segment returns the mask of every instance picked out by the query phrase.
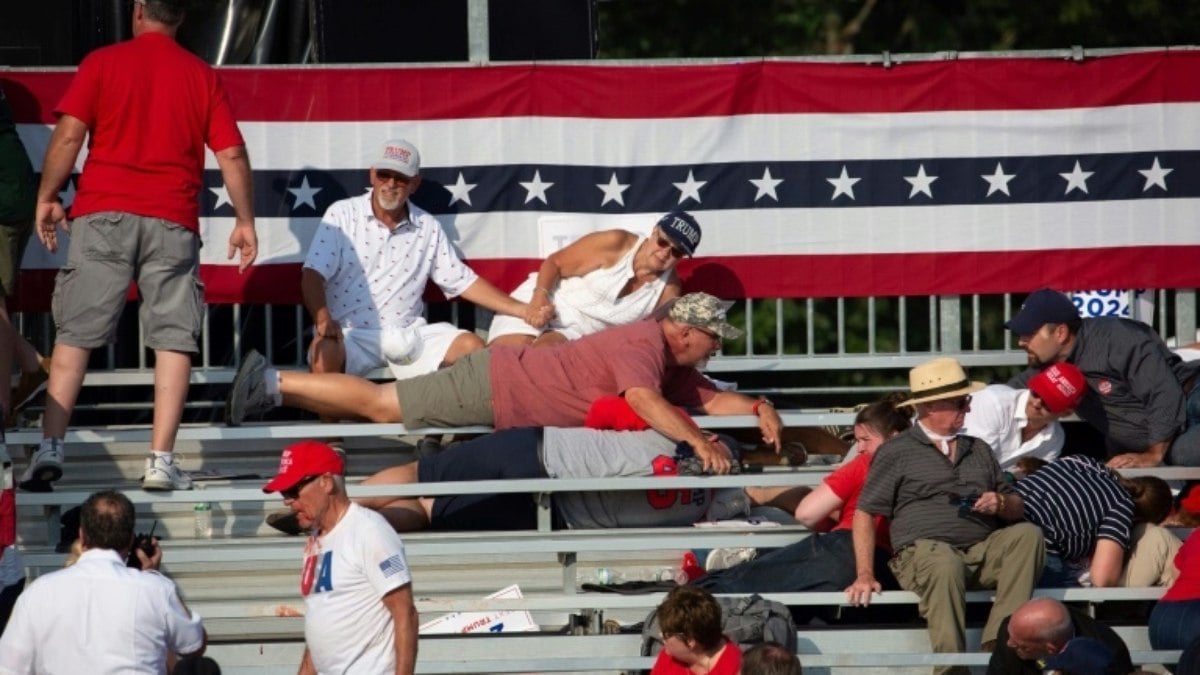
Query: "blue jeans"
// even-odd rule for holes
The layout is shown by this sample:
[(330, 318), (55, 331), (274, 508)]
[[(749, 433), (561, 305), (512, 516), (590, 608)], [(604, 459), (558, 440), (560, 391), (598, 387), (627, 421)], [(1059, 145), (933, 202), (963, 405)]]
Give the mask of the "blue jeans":
[(1200, 466), (1200, 382), (1194, 384), (1185, 401), (1186, 419), (1186, 429), (1176, 437), (1171, 444), (1165, 456), (1165, 464), (1179, 466)]
[(1079, 576), (1087, 570), (1063, 560), (1061, 557), (1047, 553), (1042, 574), (1037, 584), (1037, 587), (1054, 588), (1080, 587)]
[(1200, 600), (1189, 600), (1187, 601), (1159, 601), (1152, 611), (1149, 621), (1149, 639), (1154, 650), (1181, 650), (1200, 637)]
[[(814, 534), (798, 542), (769, 552), (754, 560), (708, 574), (691, 583), (714, 593), (745, 593), (823, 591), (842, 591), (855, 581), (856, 574), (851, 530), (840, 530), (826, 534)], [(887, 553), (876, 549), (876, 577), (887, 587), (895, 588), (896, 584), (886, 566)]]

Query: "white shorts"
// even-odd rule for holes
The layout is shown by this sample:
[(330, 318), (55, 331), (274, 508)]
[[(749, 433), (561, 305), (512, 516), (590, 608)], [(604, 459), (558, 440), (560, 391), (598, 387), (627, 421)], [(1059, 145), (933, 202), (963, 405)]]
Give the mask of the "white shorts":
[[(387, 362), (381, 347), (382, 329), (360, 328), (342, 328), (346, 357), (344, 373), (363, 376), (378, 368), (389, 367), (396, 379), (407, 379), (437, 371), (453, 342), (459, 335), (467, 332), (447, 323), (426, 324), (423, 319), (411, 327), (416, 331), (418, 338), (410, 363), (403, 365)], [(311, 364), (312, 354), (310, 349), (308, 357)]]

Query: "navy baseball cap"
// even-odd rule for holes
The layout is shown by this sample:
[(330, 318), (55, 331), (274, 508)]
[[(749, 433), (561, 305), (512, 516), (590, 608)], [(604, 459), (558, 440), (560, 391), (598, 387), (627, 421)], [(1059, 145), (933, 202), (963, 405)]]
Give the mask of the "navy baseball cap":
[(682, 210), (673, 210), (661, 218), (657, 223), (659, 230), (689, 256), (693, 256), (701, 238), (701, 229), (694, 217)]
[(1053, 289), (1043, 288), (1032, 293), (1027, 297), (1016, 315), (1004, 325), (1007, 329), (1018, 335), (1029, 335), (1035, 333), (1045, 324), (1073, 323), (1081, 320), (1078, 310), (1074, 304), (1066, 295)]

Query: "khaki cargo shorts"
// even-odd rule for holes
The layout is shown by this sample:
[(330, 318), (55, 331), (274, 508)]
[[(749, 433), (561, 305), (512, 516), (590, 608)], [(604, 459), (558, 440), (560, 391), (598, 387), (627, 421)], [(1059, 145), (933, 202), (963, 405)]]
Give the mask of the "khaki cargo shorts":
[(409, 429), (429, 427), (440, 428), (493, 424), (492, 392), (490, 384), (490, 353), (485, 349), (466, 354), (450, 366), (429, 374), (403, 380), (397, 380), (395, 384), (404, 424)]
[(151, 349), (191, 353), (197, 352), (203, 317), (204, 289), (198, 273), (200, 239), (194, 232), (167, 220), (118, 212), (100, 212), (72, 220), (67, 264), (58, 272), (52, 302), (52, 310), (57, 330), (57, 341), (75, 347), (96, 348), (113, 342), (131, 280), (136, 280), (141, 301), (139, 313), (146, 345)]

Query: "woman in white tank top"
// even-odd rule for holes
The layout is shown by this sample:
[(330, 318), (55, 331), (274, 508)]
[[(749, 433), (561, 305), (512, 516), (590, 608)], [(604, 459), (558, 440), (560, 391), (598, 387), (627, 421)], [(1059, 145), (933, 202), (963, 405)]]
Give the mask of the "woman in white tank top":
[(516, 317), (496, 315), (489, 332), (489, 345), (534, 346), (552, 345), (584, 336), (612, 326), (625, 324), (645, 318), (659, 305), (682, 294), (675, 267), (681, 257), (693, 255), (700, 238), (700, 228), (692, 216), (682, 211), (674, 211), (661, 218), (649, 236), (642, 237), (624, 230), (606, 230), (587, 235), (548, 257), (539, 270), (513, 291), (512, 297), (530, 304), (533, 311), (552, 304), (556, 315), (544, 329), (537, 329)]

